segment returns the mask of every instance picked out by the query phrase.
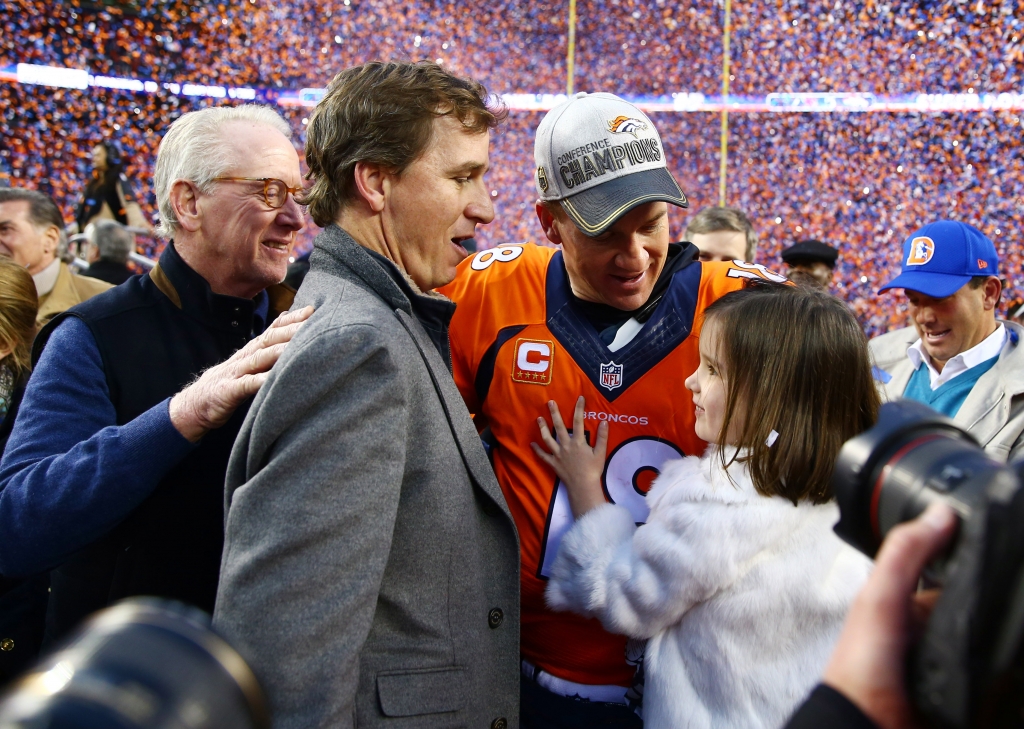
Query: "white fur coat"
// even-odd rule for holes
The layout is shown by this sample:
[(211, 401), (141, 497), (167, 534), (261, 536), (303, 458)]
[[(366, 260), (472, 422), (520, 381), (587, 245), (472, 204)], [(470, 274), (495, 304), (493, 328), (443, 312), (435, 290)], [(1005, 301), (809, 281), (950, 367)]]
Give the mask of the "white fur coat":
[(599, 618), (609, 631), (649, 640), (645, 655), (644, 717), (646, 729), (779, 728), (819, 680), (851, 602), (869, 573), (870, 561), (845, 544), (831, 531), (839, 512), (834, 504), (815, 506), (757, 494), (745, 466), (733, 464), (727, 477), (714, 448), (702, 460), (692, 456), (667, 464), (646, 498), (651, 510), (647, 524), (637, 528), (628, 510), (608, 503), (583, 516), (563, 539), (546, 592), (547, 603), (554, 609), (571, 610)]

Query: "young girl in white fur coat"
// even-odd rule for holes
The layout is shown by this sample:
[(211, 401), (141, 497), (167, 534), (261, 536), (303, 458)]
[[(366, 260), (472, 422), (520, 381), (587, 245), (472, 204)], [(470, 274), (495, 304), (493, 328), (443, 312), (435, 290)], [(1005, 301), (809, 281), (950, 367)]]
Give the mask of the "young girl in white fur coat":
[(549, 606), (599, 618), (609, 631), (647, 639), (643, 709), (646, 729), (780, 727), (819, 680), (849, 606), (869, 572), (869, 561), (840, 540), (831, 530), (839, 515), (831, 498), (829, 480), (841, 443), (873, 424), (880, 404), (871, 377), (865, 337), (845, 305), (823, 292), (781, 285), (754, 285), (727, 295), (707, 309), (699, 340), (700, 366), (685, 382), (694, 399), (697, 435), (714, 444), (703, 458), (687, 457), (666, 465), (646, 497), (651, 511), (646, 525), (636, 526), (628, 510), (607, 502), (601, 483), (609, 425), (601, 422), (593, 449), (585, 441), (583, 398), (576, 405), (572, 436), (566, 431), (554, 401), (550, 405), (555, 438), (542, 417), (539, 421), (543, 441), (550, 453), (533, 446), (566, 485), (577, 522), (562, 542), (545, 595)]

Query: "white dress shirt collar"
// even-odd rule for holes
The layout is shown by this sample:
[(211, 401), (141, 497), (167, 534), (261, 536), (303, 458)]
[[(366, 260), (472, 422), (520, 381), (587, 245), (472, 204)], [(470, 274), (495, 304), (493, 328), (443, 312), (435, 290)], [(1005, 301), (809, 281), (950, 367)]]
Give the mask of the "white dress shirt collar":
[(38, 273), (33, 275), (37, 296), (41, 297), (47, 295), (53, 290), (60, 272), (60, 258), (55, 258), (48, 266)]
[(924, 363), (928, 369), (931, 389), (935, 390), (950, 380), (972, 368), (999, 355), (1005, 342), (1006, 332), (1004, 325), (1000, 322), (995, 331), (980, 343), (969, 349), (954, 356), (947, 361), (941, 372), (936, 370), (922, 348), (922, 342), (919, 337), (908, 349), (907, 354), (916, 371)]

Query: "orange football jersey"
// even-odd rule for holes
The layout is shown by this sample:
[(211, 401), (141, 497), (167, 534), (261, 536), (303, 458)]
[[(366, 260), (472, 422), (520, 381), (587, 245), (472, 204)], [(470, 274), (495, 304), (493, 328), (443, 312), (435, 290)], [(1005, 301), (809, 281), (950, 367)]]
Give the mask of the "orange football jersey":
[(608, 499), (629, 509), (639, 524), (647, 519), (645, 495), (662, 464), (669, 459), (701, 454), (707, 445), (694, 434), (694, 404), (683, 382), (699, 365), (697, 339), (703, 308), (725, 293), (740, 288), (747, 277), (783, 278), (755, 264), (693, 262), (677, 271), (650, 318), (627, 345), (612, 353), (573, 304), (561, 251), (529, 244), (503, 246), (477, 253), (460, 264), (456, 281), (439, 290), (458, 303), (450, 331), (454, 378), (480, 430), (490, 427), (494, 469), (518, 528), (521, 544), (521, 656), (553, 675), (579, 683), (629, 686), (635, 669), (625, 661), (626, 637), (607, 633), (596, 619), (547, 609), (544, 600), (546, 580), (561, 539), (573, 522), (566, 492), (551, 469), (534, 455), (529, 443), (541, 441), (536, 418), (549, 416), (547, 401), (555, 400), (569, 426), (578, 396), (585, 396), (588, 439), (600, 421), (609, 420), (608, 456), (602, 482)]

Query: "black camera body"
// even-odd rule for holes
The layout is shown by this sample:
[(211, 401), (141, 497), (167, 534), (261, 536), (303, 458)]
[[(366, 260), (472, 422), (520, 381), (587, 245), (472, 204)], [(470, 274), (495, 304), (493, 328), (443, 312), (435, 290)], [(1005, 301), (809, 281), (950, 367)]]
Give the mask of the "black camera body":
[(1008, 466), (989, 457), (968, 433), (924, 404), (903, 400), (883, 405), (876, 426), (845, 443), (840, 452), (831, 483), (842, 514), (835, 533), (872, 558), (891, 527), (919, 516), (933, 500), (945, 502), (960, 515), (959, 534), (946, 555), (931, 565), (925, 577), (943, 587), (922, 639), (910, 657), (908, 685), (916, 707), (936, 726), (952, 728), (983, 727), (1024, 727), (1024, 508), (1024, 461)]

